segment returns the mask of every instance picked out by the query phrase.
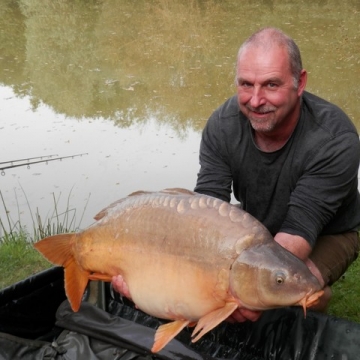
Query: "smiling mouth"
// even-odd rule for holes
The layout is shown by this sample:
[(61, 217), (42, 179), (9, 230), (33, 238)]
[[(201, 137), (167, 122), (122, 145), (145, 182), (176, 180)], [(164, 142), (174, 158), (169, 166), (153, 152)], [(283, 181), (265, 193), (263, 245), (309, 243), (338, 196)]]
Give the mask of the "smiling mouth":
[(265, 112), (251, 111), (248, 116), (249, 120), (253, 122), (263, 122), (268, 120), (270, 115), (273, 112), (267, 111), (269, 112)]
[(265, 115), (264, 116), (269, 114), (275, 111), (276, 109), (277, 108), (267, 106), (259, 107), (260, 108), (255, 108), (249, 105), (247, 105), (246, 108), (251, 112), (259, 116)]
[(271, 111), (263, 112), (262, 110), (261, 112), (257, 111), (251, 111), (252, 113), (258, 116), (265, 116), (271, 113)]

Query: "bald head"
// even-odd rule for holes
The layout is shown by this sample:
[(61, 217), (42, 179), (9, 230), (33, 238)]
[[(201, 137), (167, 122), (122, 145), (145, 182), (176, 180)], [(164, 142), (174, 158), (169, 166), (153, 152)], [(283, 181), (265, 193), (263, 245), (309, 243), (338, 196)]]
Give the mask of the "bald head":
[(294, 80), (294, 84), (295, 88), (297, 88), (300, 75), (302, 68), (302, 63), (300, 51), (293, 39), (288, 36), (280, 30), (276, 28), (268, 27), (259, 30), (249, 37), (241, 46), (238, 52), (237, 59), (238, 62), (243, 52), (252, 47), (256, 47), (261, 48), (265, 51), (275, 46), (280, 47), (285, 49), (288, 56), (290, 70), (292, 74)]

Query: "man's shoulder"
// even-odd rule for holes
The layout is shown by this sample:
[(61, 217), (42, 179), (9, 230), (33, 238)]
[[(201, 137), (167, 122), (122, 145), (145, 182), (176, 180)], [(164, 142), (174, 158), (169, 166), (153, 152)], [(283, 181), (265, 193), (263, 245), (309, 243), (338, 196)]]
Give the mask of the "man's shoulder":
[(241, 112), (239, 107), (238, 100), (236, 95), (230, 97), (213, 112), (208, 121), (208, 125), (215, 127), (224, 131), (228, 133), (237, 132), (241, 129), (244, 129), (240, 131), (245, 131), (247, 122), (245, 117)]
[(244, 137), (250, 137), (249, 125), (248, 122), (244, 116), (240, 111), (238, 103), (237, 96), (235, 95), (228, 99), (213, 112), (207, 122), (203, 132), (204, 136), (222, 138), (223, 143), (231, 144), (234, 140), (237, 144), (240, 139), (244, 139)]
[(355, 126), (345, 112), (338, 106), (318, 96), (308, 92), (304, 92), (303, 97), (303, 104), (305, 108), (307, 116), (310, 116), (312, 121), (314, 122), (313, 126), (314, 125), (319, 127), (330, 135), (335, 136), (346, 132), (358, 134)]
[(294, 149), (296, 149), (299, 160), (306, 159), (306, 163), (309, 164), (310, 159), (318, 159), (328, 157), (339, 158), (339, 153), (346, 154), (352, 153), (354, 156), (354, 162), (358, 161), (359, 137), (356, 128), (344, 111), (337, 106), (315, 95), (308, 93), (304, 93), (303, 98), (303, 108), (300, 123), (294, 138)]
[(235, 95), (229, 98), (215, 110), (216, 115), (217, 113), (218, 118), (222, 118), (223, 119), (228, 118), (235, 117), (239, 115), (239, 106), (237, 98), (237, 96)]

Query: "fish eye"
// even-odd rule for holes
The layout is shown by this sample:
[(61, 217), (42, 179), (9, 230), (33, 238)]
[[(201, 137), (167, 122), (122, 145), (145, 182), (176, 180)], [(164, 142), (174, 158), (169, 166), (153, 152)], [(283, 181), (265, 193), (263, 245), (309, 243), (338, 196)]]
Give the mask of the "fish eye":
[(276, 272), (275, 274), (275, 278), (276, 284), (280, 285), (284, 283), (285, 281), (285, 274), (282, 272)]

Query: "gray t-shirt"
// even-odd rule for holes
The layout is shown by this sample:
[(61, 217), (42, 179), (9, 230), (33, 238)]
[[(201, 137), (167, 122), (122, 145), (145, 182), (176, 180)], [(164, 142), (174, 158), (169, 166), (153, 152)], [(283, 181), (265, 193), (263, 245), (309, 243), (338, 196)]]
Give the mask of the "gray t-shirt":
[(360, 142), (356, 129), (345, 113), (336, 106), (306, 91), (302, 98), (300, 119), (290, 139), (280, 150), (268, 153), (258, 149), (254, 142), (250, 123), (240, 111), (236, 96), (229, 99), (212, 114), (203, 131), (200, 149), (200, 170), (195, 191), (229, 201), (232, 188), (235, 197), (242, 205), (243, 209), (250, 213), (265, 225), (273, 235), (280, 231), (304, 237), (313, 246), (318, 235), (341, 233), (360, 229), (360, 197), (358, 189), (358, 173), (360, 154)]

